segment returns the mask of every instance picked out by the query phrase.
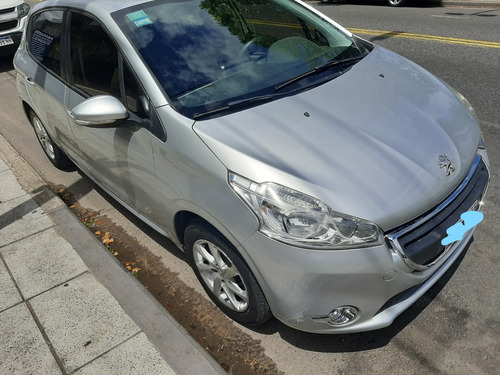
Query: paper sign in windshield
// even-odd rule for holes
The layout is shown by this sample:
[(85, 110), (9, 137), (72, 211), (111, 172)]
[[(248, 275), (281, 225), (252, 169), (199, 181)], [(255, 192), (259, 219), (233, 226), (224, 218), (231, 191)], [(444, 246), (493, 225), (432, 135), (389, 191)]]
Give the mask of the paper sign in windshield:
[(130, 13), (127, 15), (130, 20), (135, 23), (137, 27), (139, 27), (147, 25), (152, 23), (152, 22), (145, 12), (142, 10), (136, 12)]

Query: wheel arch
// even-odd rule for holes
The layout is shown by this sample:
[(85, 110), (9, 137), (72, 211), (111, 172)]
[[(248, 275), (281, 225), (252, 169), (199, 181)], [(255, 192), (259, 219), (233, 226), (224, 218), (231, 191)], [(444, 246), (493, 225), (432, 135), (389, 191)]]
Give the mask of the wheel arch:
[(230, 245), (238, 256), (249, 268), (255, 276), (255, 272), (254, 270), (255, 266), (251, 260), (251, 257), (247, 254), (242, 254), (240, 244), (236, 239), (228, 230), (221, 226), (224, 230), (219, 230), (217, 226), (212, 224), (209, 220), (191, 211), (183, 210), (185, 211), (180, 211), (175, 215), (174, 222), (175, 234), (180, 245), (184, 248), (185, 244), (185, 231), (192, 223), (197, 222), (204, 225), (218, 235)]
[[(236, 239), (221, 223), (214, 219), (213, 221), (206, 218), (200, 215), (188, 210), (184, 210), (177, 212), (174, 218), (174, 222), (175, 234), (179, 242), (183, 247), (185, 244), (185, 232), (188, 226), (192, 224), (193, 222), (198, 221), (205, 225), (215, 232), (227, 241), (236, 249), (240, 243)], [(217, 224), (213, 224), (214, 221)]]

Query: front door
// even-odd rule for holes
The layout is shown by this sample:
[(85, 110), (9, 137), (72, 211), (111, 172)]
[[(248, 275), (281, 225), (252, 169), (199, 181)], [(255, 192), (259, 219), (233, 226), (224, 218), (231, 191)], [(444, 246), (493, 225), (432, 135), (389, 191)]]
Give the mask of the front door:
[(80, 166), (111, 194), (135, 210), (157, 223), (161, 215), (156, 185), (152, 144), (153, 137), (148, 106), (140, 103), (147, 103), (147, 99), (130, 69), (122, 57), (114, 42), (107, 34), (99, 22), (85, 15), (71, 11), (70, 31), (69, 78), (71, 85), (66, 97), (65, 105), (68, 111), (88, 97), (98, 95), (111, 95), (121, 99), (131, 115), (125, 124), (109, 128), (81, 126), (76, 124), (70, 117), (70, 123), (81, 151)]

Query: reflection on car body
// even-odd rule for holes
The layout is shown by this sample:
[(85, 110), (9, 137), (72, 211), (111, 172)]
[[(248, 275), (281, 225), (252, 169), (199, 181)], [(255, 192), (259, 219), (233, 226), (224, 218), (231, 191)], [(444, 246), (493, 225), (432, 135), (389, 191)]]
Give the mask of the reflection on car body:
[(386, 327), (439, 279), (465, 248), (474, 231), (469, 229), (462, 240), (446, 246), (441, 244), (447, 230), (468, 210), (480, 211), (489, 179), (488, 160), (474, 112), (464, 97), (416, 64), (354, 35), (303, 2), (290, 0), (257, 0), (115, 1), (49, 0), (34, 6), (22, 44), (15, 57), (18, 92), (44, 151), (55, 166), (63, 167), (72, 161), (93, 180), (136, 215), (182, 248), (208, 295), (220, 309), (236, 321), (250, 325), (263, 324), (272, 314), (286, 324), (304, 331), (327, 333), (357, 332)]

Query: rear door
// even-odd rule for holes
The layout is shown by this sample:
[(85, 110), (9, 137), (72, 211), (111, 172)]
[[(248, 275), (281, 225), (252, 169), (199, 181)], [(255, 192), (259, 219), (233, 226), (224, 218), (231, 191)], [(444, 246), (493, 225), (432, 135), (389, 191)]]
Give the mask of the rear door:
[(74, 158), (78, 150), (74, 142), (74, 135), (69, 125), (66, 110), (64, 104), (66, 85), (63, 78), (63, 65), (64, 57), (61, 51), (64, 44), (64, 27), (65, 11), (58, 9), (50, 9), (41, 11), (32, 17), (27, 30), (27, 47), (25, 51), (20, 51), (16, 57), (16, 63), (19, 67), (19, 71), (23, 72), (23, 77), (19, 77), (18, 85), (29, 97), (31, 105), (44, 124), (52, 139), (72, 157)]

